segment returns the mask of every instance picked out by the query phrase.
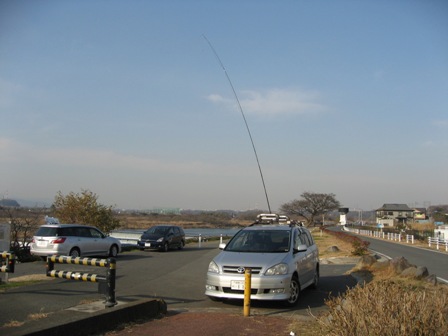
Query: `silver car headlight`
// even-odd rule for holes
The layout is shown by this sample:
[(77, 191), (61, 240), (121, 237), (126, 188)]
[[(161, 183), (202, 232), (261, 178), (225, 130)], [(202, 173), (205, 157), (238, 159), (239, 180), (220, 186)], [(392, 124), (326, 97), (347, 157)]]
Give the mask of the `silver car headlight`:
[(215, 262), (213, 261), (212, 260), (209, 264), (208, 268), (208, 272), (215, 273), (219, 273), (219, 268)]
[(281, 275), (288, 274), (288, 265), (283, 263), (281, 263), (276, 265), (275, 265), (268, 269), (265, 273), (265, 275), (269, 276), (272, 275)]

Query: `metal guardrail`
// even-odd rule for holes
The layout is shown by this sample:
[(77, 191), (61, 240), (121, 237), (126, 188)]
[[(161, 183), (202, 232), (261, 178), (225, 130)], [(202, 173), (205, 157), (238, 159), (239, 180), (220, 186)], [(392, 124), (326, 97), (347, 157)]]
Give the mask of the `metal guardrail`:
[[(117, 303), (115, 297), (116, 269), (116, 258), (110, 258), (106, 259), (71, 257), (54, 255), (47, 257), (47, 270), (46, 275), (50, 277), (61, 278), (72, 280), (94, 282), (99, 282), (99, 292), (106, 295), (105, 307), (114, 307)], [(107, 273), (105, 276), (96, 274), (76, 272), (77, 271), (70, 271), (54, 270), (54, 263), (71, 264), (102, 267), (108, 267)]]
[(116, 238), (120, 241), (122, 245), (128, 245), (137, 246), (137, 242), (139, 241), (143, 231), (130, 232), (128, 231), (114, 231), (110, 233), (110, 236)]

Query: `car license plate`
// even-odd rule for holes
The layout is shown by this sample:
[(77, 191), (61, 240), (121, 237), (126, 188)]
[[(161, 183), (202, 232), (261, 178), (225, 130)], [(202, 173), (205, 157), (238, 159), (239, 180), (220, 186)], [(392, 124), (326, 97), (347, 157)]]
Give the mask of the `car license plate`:
[(244, 290), (245, 288), (245, 283), (244, 281), (234, 280), (235, 281), (231, 281), (231, 289), (234, 290)]
[(47, 241), (37, 241), (37, 246), (40, 247), (46, 247), (47, 245)]
[(146, 247), (150, 247), (151, 245), (151, 243), (145, 243), (145, 244)]

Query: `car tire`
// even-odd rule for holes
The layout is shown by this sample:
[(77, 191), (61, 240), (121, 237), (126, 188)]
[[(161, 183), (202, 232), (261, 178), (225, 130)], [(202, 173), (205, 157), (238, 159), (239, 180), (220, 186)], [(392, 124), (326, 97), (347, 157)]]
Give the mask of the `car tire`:
[(113, 258), (117, 257), (118, 253), (118, 246), (114, 244), (114, 245), (111, 246), (109, 252), (109, 257), (115, 257)]
[(163, 253), (164, 252), (168, 252), (169, 248), (168, 242), (165, 242), (162, 248)]
[(81, 255), (81, 253), (79, 249), (77, 248), (72, 248), (69, 253), (69, 256), (73, 258), (80, 257)]
[(299, 280), (297, 276), (293, 276), (290, 283), (290, 297), (284, 302), (287, 307), (293, 307), (297, 305), (299, 299), (300, 293), (300, 285)]
[(185, 244), (186, 243), (182, 240), (178, 248), (180, 250), (182, 250), (184, 248)]

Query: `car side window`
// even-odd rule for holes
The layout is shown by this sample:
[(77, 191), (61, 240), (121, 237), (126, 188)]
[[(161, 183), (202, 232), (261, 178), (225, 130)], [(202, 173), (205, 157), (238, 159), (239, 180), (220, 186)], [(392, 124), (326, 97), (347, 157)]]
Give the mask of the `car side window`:
[(304, 244), (308, 246), (309, 246), (308, 239), (307, 241), (306, 235), (301, 232), (298, 232), (298, 236), (299, 244)]
[(77, 229), (78, 233), (77, 235), (81, 237), (91, 237), (91, 236), (90, 232), (88, 228), (81, 228), (81, 227)]
[(70, 228), (60, 228), (58, 231), (58, 236), (74, 236), (75, 234), (75, 233), (73, 229), (73, 228), (68, 227)]
[(311, 246), (314, 245), (314, 241), (312, 235), (311, 236), (310, 232), (306, 232), (306, 235), (309, 241), (310, 245), (307, 246)]
[(89, 229), (90, 233), (90, 235), (94, 238), (102, 238), (102, 234), (97, 230), (93, 229)]

